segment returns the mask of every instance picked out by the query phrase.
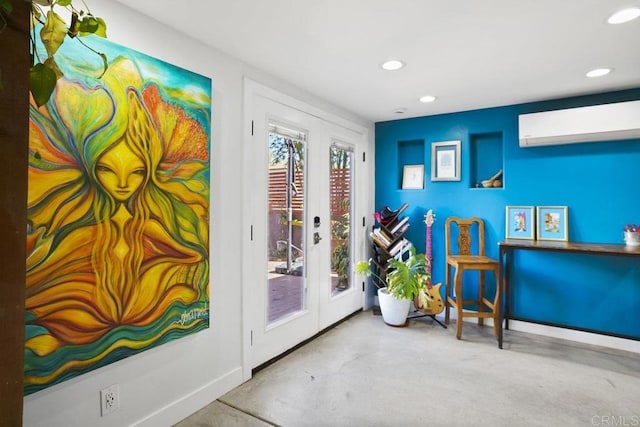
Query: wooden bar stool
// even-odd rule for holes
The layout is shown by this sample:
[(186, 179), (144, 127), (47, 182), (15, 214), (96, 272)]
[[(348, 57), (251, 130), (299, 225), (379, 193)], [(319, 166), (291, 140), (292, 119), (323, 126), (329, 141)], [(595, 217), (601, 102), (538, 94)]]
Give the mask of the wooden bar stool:
[[(469, 317), (478, 318), (479, 325), (483, 325), (485, 318), (493, 318), (494, 332), (499, 339), (500, 282), (499, 261), (485, 256), (484, 223), (482, 219), (475, 217), (466, 219), (455, 217), (448, 217), (445, 223), (446, 243), (446, 290), (445, 323), (449, 325), (450, 315), (450, 307), (454, 307), (457, 313), (456, 330), (456, 339), (461, 339), (463, 319)], [(479, 287), (477, 300), (463, 300), (462, 278), (465, 270), (474, 270), (479, 271)], [(496, 281), (496, 291), (493, 303), (484, 297), (485, 271), (493, 271)], [(453, 227), (457, 227), (457, 253), (452, 253), (451, 236)], [(472, 227), (475, 223), (477, 227), (477, 254), (473, 254)], [(455, 299), (452, 295), (450, 279), (452, 266), (455, 270), (454, 281)], [(463, 306), (477, 306), (477, 312), (463, 312)]]

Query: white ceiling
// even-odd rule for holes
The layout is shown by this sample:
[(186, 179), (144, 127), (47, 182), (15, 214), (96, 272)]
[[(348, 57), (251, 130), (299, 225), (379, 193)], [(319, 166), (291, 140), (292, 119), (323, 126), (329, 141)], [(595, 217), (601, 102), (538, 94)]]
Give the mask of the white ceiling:
[[(371, 121), (381, 121), (631, 88), (640, 86), (640, 19), (619, 25), (608, 25), (606, 20), (610, 14), (625, 7), (640, 6), (640, 0), (185, 0), (145, 0), (120, 1), (213, 47)], [(408, 64), (403, 70), (392, 72), (382, 70), (379, 65), (388, 58), (400, 58)], [(600, 67), (614, 67), (614, 72), (607, 76), (594, 79), (585, 78), (585, 71)], [(422, 105), (417, 99), (426, 93), (437, 96), (437, 102)], [(393, 113), (399, 107), (406, 107), (406, 114)]]

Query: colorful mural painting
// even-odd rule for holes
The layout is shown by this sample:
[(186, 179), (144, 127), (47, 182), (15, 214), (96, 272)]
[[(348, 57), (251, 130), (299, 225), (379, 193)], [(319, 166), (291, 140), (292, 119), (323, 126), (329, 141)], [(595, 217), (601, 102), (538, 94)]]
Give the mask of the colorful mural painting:
[(209, 195), (211, 104), (211, 79), (182, 69), (97, 37), (90, 40), (92, 47), (108, 55), (109, 68), (101, 79), (102, 60), (98, 57), (94, 63), (77, 43), (65, 43), (55, 58), (63, 74), (50, 101), (38, 109), (33, 102), (30, 111), (30, 132), (27, 261), (25, 371), (25, 394), (30, 394), (134, 354), (209, 327)]

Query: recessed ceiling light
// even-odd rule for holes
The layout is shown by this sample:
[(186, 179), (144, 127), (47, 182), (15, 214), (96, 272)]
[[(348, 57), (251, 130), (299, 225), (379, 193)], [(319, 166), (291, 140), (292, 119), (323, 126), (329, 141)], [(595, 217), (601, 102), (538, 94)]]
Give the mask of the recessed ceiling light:
[(639, 17), (640, 17), (640, 8), (633, 7), (631, 8), (623, 9), (613, 14), (608, 18), (607, 22), (610, 24), (619, 24), (628, 22)]
[(407, 110), (407, 108), (403, 107), (398, 107), (400, 108), (396, 108), (393, 112), (396, 114), (404, 114)]
[(608, 74), (613, 70), (609, 68), (597, 68), (599, 69), (594, 69), (586, 73), (586, 76), (591, 78), (603, 76)]
[(426, 95), (419, 98), (419, 101), (423, 103), (428, 103), (432, 102), (436, 100), (436, 97), (431, 95)]
[(393, 71), (398, 70), (404, 67), (405, 65), (404, 61), (394, 59), (392, 60), (388, 60), (381, 64), (381, 66), (384, 70)]

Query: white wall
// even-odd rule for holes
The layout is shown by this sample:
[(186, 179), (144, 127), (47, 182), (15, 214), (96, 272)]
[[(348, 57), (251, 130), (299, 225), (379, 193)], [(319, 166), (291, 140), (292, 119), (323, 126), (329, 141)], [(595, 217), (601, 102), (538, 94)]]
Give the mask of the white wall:
[[(351, 120), (369, 129), (369, 144), (373, 133), (373, 125), (347, 112), (342, 111), (317, 98), (149, 19), (116, 2), (105, 0), (91, 0), (92, 13), (105, 18), (110, 40), (206, 76), (213, 78), (213, 111), (211, 169), (212, 200), (211, 205), (211, 327), (207, 330), (145, 352), (25, 397), (24, 426), (75, 426), (172, 425), (215, 399), (242, 382), (242, 262), (242, 197), (243, 179), (242, 86), (244, 75), (314, 106)], [(120, 409), (101, 419), (99, 391), (112, 384), (120, 384)]]

